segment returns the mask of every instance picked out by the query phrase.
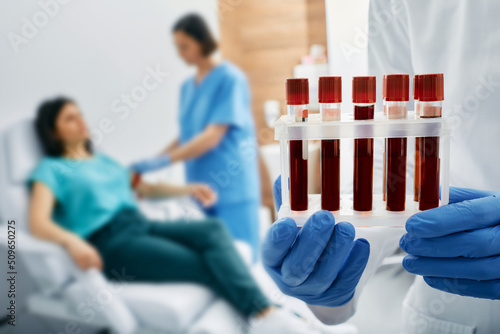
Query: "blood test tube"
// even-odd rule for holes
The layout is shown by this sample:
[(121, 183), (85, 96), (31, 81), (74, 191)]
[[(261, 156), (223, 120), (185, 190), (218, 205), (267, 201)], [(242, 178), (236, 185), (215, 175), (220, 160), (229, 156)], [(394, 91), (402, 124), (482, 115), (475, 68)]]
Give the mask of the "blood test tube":
[(141, 174), (139, 173), (133, 173), (132, 176), (131, 185), (132, 189), (134, 189), (135, 190), (138, 186), (141, 180)]
[[(415, 141), (415, 159), (414, 182), (414, 201), (418, 202), (419, 198), (420, 186), (420, 156), (419, 147), (421, 138), (416, 136)], [(413, 91), (414, 107), (417, 118), (420, 116), (419, 89), (420, 91), (419, 82), (419, 75), (415, 75), (413, 81)]]
[[(383, 201), (387, 200), (386, 199), (386, 155), (387, 141), (385, 138), (384, 142), (383, 163), (383, 186), (382, 184), (383, 192)], [(386, 75), (383, 75), (382, 90), (383, 110), (383, 114), (386, 115)]]
[[(142, 179), (142, 177), (140, 173), (134, 173), (136, 172), (132, 173), (131, 182), (131, 187), (134, 191), (137, 190), (138, 187)], [(140, 199), (143, 197), (143, 196), (138, 193), (136, 193), (137, 198)]]
[[(289, 144), (290, 150), (290, 202), (291, 210), (296, 211), (304, 211), (308, 209), (308, 140), (290, 140)], [(287, 79), (286, 84), (286, 89), (287, 111), (289, 117), (292, 122), (307, 122), (308, 117), (309, 89), (308, 79)]]
[[(434, 208), (439, 206), (439, 177), (440, 171), (439, 148), (439, 137), (422, 137), (419, 144), (420, 160), (420, 181), (419, 210), (425, 210)], [(420, 104), (420, 118), (436, 118), (442, 116), (442, 102), (444, 99), (444, 78), (443, 74), (430, 74), (419, 76), (420, 84), (419, 100)]]
[[(321, 140), (321, 206), (323, 210), (336, 211), (340, 209), (340, 139), (333, 139), (331, 140)], [(342, 101), (341, 76), (335, 77), (319, 77), (319, 98), (321, 118), (322, 122), (331, 122), (340, 121), (341, 113), (341, 109), (340, 105)]]
[[(373, 179), (373, 154), (374, 142), (372, 138), (354, 139), (354, 166), (353, 189), (353, 209), (357, 211), (372, 211)], [(365, 76), (363, 77), (353, 77), (352, 87), (354, 108), (354, 120), (366, 120), (374, 118), (374, 107), (376, 100), (376, 76)]]
[[(407, 143), (407, 138), (386, 138), (386, 171), (386, 209), (389, 211), (405, 211), (406, 187)], [(386, 117), (388, 120), (395, 119), (406, 119), (408, 112), (409, 88), (409, 75), (403, 74), (386, 75)]]
[(418, 74), (414, 76), (413, 81), (413, 95), (415, 112), (417, 117), (421, 116), (420, 115), (420, 105), (419, 101), (420, 85), (420, 74), (419, 76)]

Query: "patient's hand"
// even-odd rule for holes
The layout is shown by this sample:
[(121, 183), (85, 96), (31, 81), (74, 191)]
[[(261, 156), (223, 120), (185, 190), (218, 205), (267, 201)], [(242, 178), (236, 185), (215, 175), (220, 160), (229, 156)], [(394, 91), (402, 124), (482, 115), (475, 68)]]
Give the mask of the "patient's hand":
[(216, 203), (217, 198), (217, 194), (208, 186), (203, 184), (190, 184), (192, 185), (188, 185), (189, 192), (191, 196), (192, 196), (200, 202), (204, 207), (209, 207)]
[(94, 247), (84, 240), (79, 238), (75, 238), (65, 246), (67, 250), (80, 269), (84, 270), (92, 268), (102, 269), (103, 263), (100, 255)]

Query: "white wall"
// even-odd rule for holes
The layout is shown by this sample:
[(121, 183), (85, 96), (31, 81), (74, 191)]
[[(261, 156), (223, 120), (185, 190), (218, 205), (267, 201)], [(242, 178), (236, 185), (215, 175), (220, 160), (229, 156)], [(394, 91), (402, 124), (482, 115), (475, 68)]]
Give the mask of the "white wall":
[[(352, 76), (367, 75), (367, 41), (369, 0), (326, 0), (327, 35), (328, 45), (328, 55), (331, 75), (341, 75), (343, 80), (342, 91), (342, 112), (353, 113), (352, 96)], [(353, 140), (343, 140), (341, 145), (341, 187), (343, 192), (352, 193), (353, 147)], [(374, 193), (382, 193), (382, 173), (383, 139), (376, 139), (374, 146), (375, 153), (374, 168)]]
[(368, 10), (369, 0), (326, 0), (326, 6), (327, 35), (328, 45), (328, 55), (331, 75), (341, 75), (343, 78), (343, 102), (342, 107), (344, 112), (348, 111), (352, 112), (352, 76), (367, 75), (367, 38)]
[[(34, 115), (36, 107), (43, 98), (63, 93), (78, 101), (93, 132), (95, 141), (98, 147), (124, 163), (156, 152), (178, 134), (177, 117), (178, 95), (180, 84), (190, 71), (177, 56), (170, 33), (171, 27), (179, 16), (189, 11), (195, 11), (205, 16), (217, 35), (217, 15), (216, 0), (91, 0), (42, 0), (38, 1), (18, 0), (14, 1), (2, 1), (0, 5), (0, 129), (19, 119)], [(130, 95), (133, 89), (140, 100), (141, 87), (149, 68), (157, 68), (168, 74), (157, 87), (147, 92), (147, 96), (128, 112), (124, 103), (120, 101), (122, 94)], [(26, 20), (32, 23), (38, 22), (37, 32), (29, 29)], [(22, 39), (22, 44), (17, 45), (11, 41), (18, 36)], [(45, 12), (51, 12), (52, 16), (45, 14), (41, 6), (47, 7)], [(155, 80), (148, 80), (149, 86), (155, 86)]]

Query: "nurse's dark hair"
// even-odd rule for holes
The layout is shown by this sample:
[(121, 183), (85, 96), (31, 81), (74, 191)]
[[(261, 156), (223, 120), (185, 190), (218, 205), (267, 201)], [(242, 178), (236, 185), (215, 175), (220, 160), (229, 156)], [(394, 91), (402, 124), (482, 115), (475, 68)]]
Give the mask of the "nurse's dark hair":
[(182, 17), (177, 21), (173, 27), (172, 32), (182, 32), (186, 34), (194, 39), (201, 44), (202, 48), (203, 55), (206, 56), (210, 55), (217, 50), (217, 43), (212, 34), (206, 22), (200, 15), (193, 13), (186, 15)]
[[(63, 108), (68, 104), (76, 104), (72, 99), (60, 96), (52, 99), (46, 100), (40, 104), (38, 108), (35, 123), (35, 130), (43, 150), (46, 155), (53, 157), (58, 157), (64, 155), (64, 146), (61, 140), (55, 136), (56, 126), (57, 119)], [(89, 139), (85, 144), (87, 150), (90, 154), (92, 151), (92, 145)]]

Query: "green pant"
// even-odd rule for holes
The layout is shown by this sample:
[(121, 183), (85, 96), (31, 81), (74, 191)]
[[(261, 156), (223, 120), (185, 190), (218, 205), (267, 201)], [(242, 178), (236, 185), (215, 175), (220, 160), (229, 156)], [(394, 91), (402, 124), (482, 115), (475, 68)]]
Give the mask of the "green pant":
[(130, 281), (163, 282), (192, 282), (204, 285), (228, 301), (245, 316), (247, 317), (270, 306), (270, 301), (265, 297), (238, 253), (228, 232), (222, 223), (214, 218), (208, 218), (200, 221), (184, 220), (169, 222), (151, 222), (135, 209), (125, 209), (119, 213), (107, 224), (89, 237), (88, 241), (95, 246), (103, 258), (105, 275), (112, 279), (125, 279)]

